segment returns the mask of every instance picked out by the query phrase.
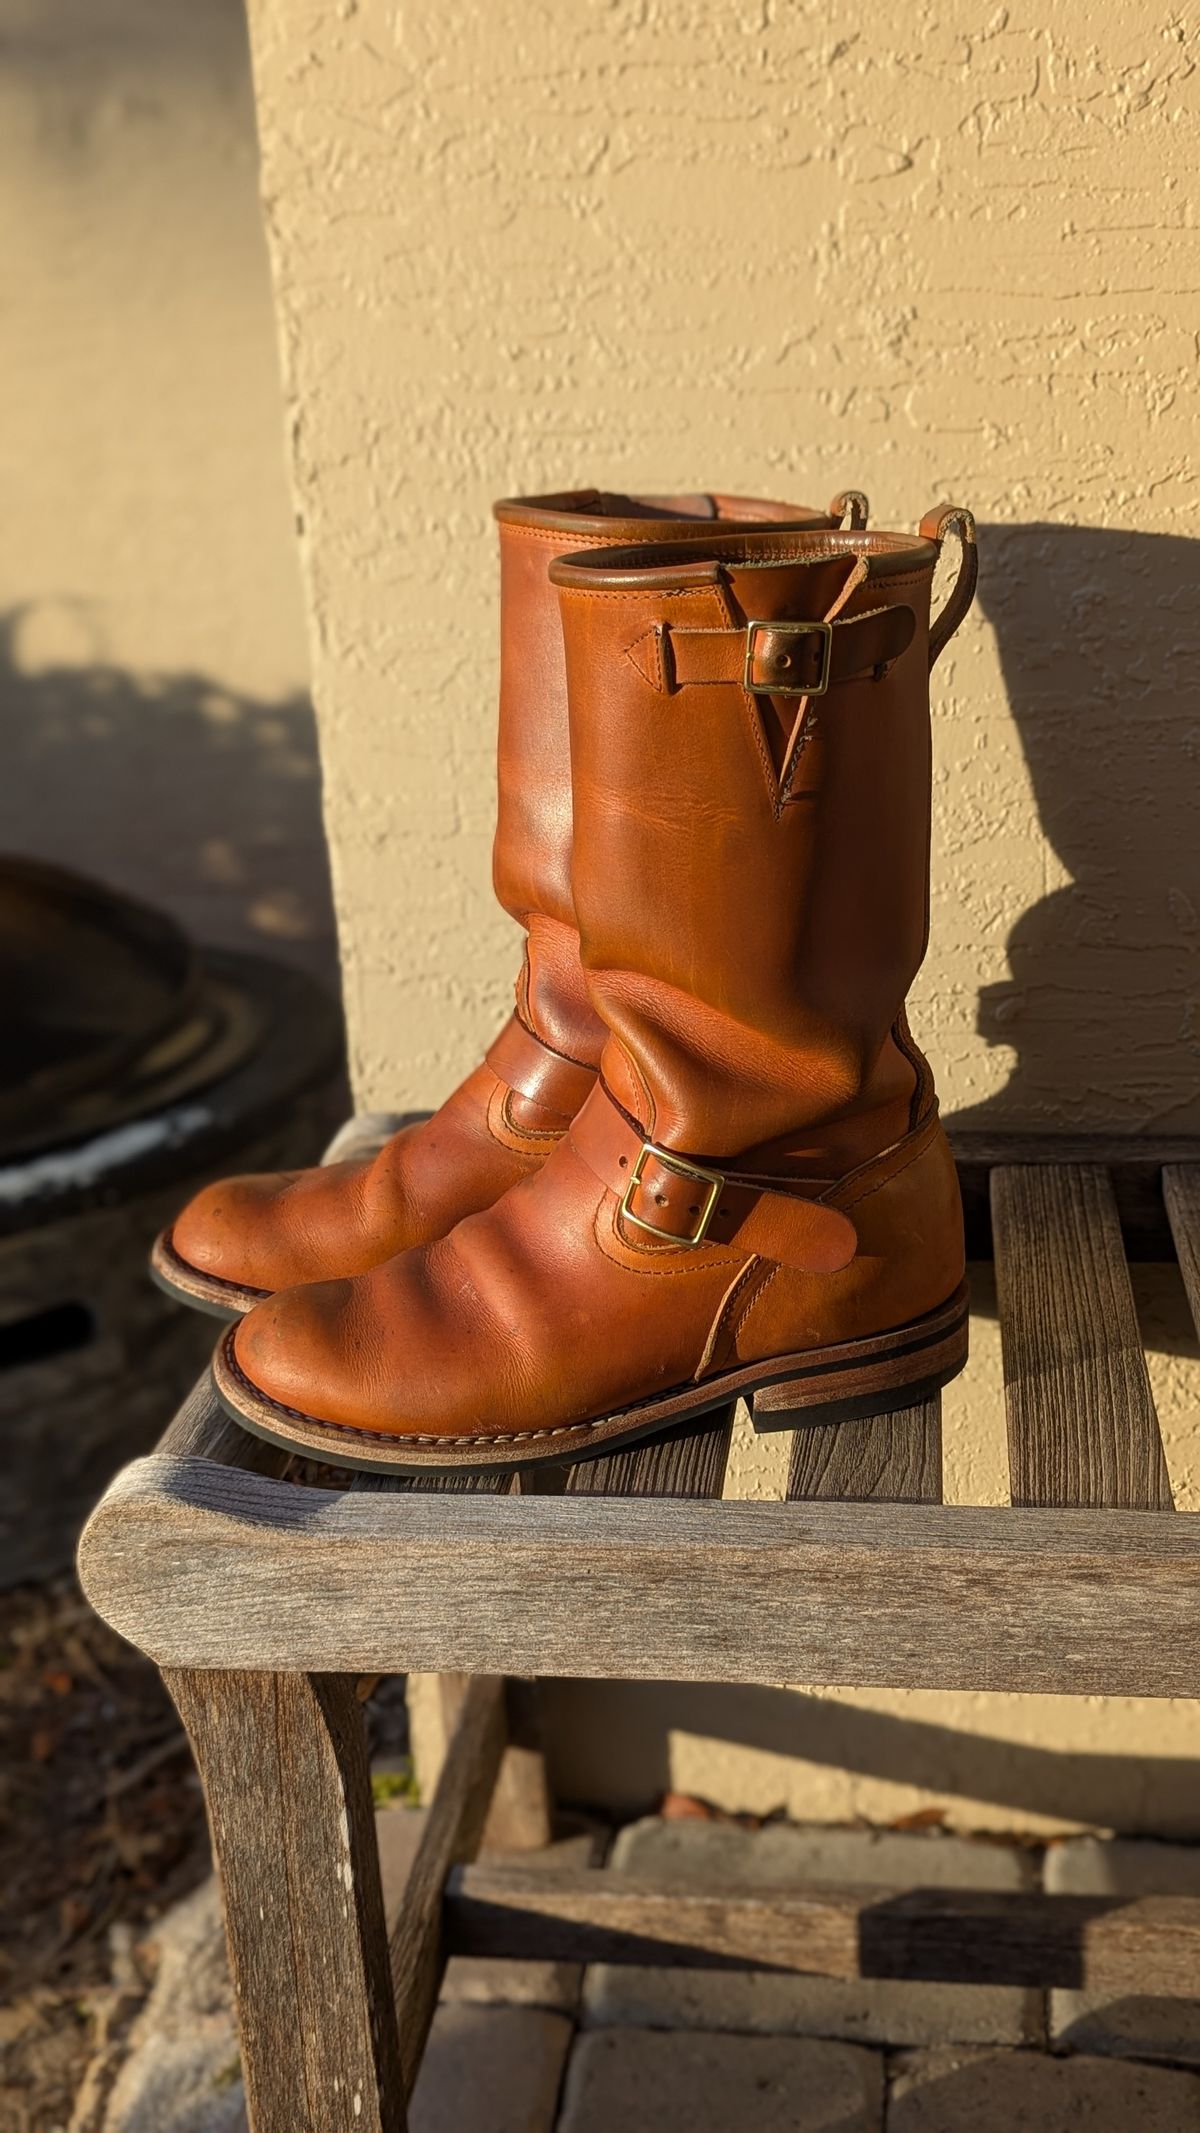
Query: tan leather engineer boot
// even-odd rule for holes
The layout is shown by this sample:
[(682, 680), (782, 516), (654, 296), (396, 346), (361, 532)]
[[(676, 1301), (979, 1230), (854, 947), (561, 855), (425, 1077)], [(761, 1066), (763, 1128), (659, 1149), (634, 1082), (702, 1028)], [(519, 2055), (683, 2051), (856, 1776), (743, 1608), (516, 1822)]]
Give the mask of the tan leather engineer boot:
[[(957, 1173), (938, 1120), (929, 1068), (908, 1036), (903, 1003), (926, 946), (931, 781), (928, 670), (971, 600), (975, 563), (973, 522), (953, 507), (926, 520), (918, 537), (884, 533), (719, 534), (689, 553), (673, 543), (558, 562), (570, 702), (574, 821), (572, 886), (590, 998), (608, 1029), (598, 1083), (541, 1169), (437, 1243), (401, 1255), (363, 1277), (276, 1296), (224, 1338), (213, 1367), (225, 1406), (252, 1430), (320, 1458), (406, 1472), (572, 1459), (653, 1433), (742, 1393), (780, 1415), (861, 1413), (914, 1400), (961, 1368), (968, 1336)], [(963, 540), (959, 583), (931, 636), (930, 588), (941, 541), (952, 527)]]
[(296, 1172), (231, 1178), (201, 1191), (157, 1241), (150, 1264), (158, 1284), (185, 1302), (224, 1318), (235, 1317), (278, 1288), (366, 1270), (405, 1247), (441, 1236), (463, 1216), (486, 1207), (544, 1160), (591, 1088), (606, 1032), (586, 996), (570, 889), (571, 816), (567, 703), (557, 595), (547, 576), (553, 557), (581, 547), (667, 536), (683, 541), (709, 538), (714, 522), (805, 524), (820, 527), (865, 522), (866, 503), (860, 492), (845, 492), (826, 513), (774, 501), (718, 496), (637, 497), (586, 491), (498, 503), (501, 569), (501, 681), (499, 723), (499, 808), (494, 867), (498, 899), (526, 930), (526, 949), (514, 1013), (481, 1063), (430, 1120), (399, 1131), (375, 1158)]

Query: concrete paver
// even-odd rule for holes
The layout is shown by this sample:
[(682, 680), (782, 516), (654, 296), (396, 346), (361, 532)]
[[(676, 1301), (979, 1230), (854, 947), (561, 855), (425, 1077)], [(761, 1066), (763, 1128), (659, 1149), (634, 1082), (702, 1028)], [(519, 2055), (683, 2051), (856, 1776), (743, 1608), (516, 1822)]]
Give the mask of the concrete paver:
[(559, 2091), (573, 2027), (567, 2016), (539, 2009), (441, 2005), (436, 2013), (409, 2111), (409, 2133), (553, 2133)]
[(1036, 2051), (961, 2051), (947, 2048), (904, 2055), (892, 2065), (886, 2133), (1200, 2133), (1200, 2078), (1188, 2072), (1081, 2057), (1056, 2058)]
[(882, 2125), (883, 2064), (880, 2055), (855, 2046), (798, 2039), (611, 2029), (581, 2035), (571, 2057), (557, 2133), (726, 2133), (875, 2133)]

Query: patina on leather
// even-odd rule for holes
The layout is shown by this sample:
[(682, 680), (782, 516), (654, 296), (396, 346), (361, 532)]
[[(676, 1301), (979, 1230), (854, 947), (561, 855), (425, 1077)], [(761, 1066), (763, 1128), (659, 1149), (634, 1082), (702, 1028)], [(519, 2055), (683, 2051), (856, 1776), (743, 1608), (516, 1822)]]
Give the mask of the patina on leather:
[(154, 1249), (155, 1276), (178, 1296), (219, 1312), (234, 1313), (274, 1289), (365, 1270), (407, 1246), (435, 1238), (536, 1168), (562, 1134), (591, 1085), (606, 1032), (586, 993), (571, 893), (571, 811), (569, 730), (557, 594), (547, 579), (549, 562), (566, 550), (669, 535), (682, 542), (707, 540), (720, 522), (826, 527), (866, 513), (858, 491), (835, 499), (828, 513), (775, 501), (718, 496), (632, 497), (591, 490), (497, 504), (501, 575), (501, 679), (499, 721), (499, 809), (493, 868), (497, 895), (527, 934), (515, 1015), (476, 1069), (428, 1122), (405, 1127), (372, 1161), (222, 1181), (195, 1197)]
[[(277, 1297), (252, 1312), (226, 1344), (217, 1369), (222, 1397), (256, 1427), (285, 1426), (326, 1457), (340, 1432), (357, 1455), (374, 1444), (420, 1464), (576, 1454), (596, 1426), (639, 1434), (655, 1410), (700, 1410), (712, 1385), (770, 1383), (807, 1353), (837, 1351), (895, 1330), (899, 1373), (909, 1330), (955, 1303), (964, 1271), (957, 1175), (937, 1117), (930, 1070), (908, 1035), (903, 1001), (925, 951), (930, 817), (929, 623), (937, 540), (917, 535), (715, 532), (701, 545), (661, 539), (632, 551), (578, 554), (557, 563), (569, 695), (574, 838), (570, 883), (590, 1004), (607, 1029), (598, 1083), (540, 1170), (440, 1240), (352, 1280)], [(726, 651), (784, 623), (827, 625), (858, 650), (832, 667), (822, 696), (774, 695)], [(687, 633), (708, 633), (712, 656), (663, 688), (645, 645)]]

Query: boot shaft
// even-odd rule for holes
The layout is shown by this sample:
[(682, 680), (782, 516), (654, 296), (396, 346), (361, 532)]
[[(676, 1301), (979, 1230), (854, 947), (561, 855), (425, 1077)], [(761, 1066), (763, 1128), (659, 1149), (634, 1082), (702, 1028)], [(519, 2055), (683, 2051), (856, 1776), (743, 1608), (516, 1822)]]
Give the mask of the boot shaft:
[(587, 999), (580, 966), (571, 887), (570, 740), (558, 599), (547, 572), (553, 558), (582, 549), (648, 541), (703, 542), (719, 522), (832, 527), (843, 517), (865, 521), (866, 502), (857, 491), (836, 498), (827, 513), (777, 501), (719, 496), (632, 497), (593, 490), (497, 503), (501, 573), (501, 670), (498, 765), (499, 801), (493, 872), (498, 900), (527, 931), (527, 954), (518, 991), (519, 1012), (537, 1034), (558, 1051), (595, 1063), (605, 1034)]
[(931, 781), (929, 704), (930, 592), (939, 545), (930, 536), (802, 531), (712, 535), (692, 561), (660, 545), (576, 556), (555, 563), (568, 675), (574, 791), (573, 891), (590, 994), (610, 1032), (601, 1071), (615, 1098), (652, 1140), (702, 1156), (744, 1155), (794, 1175), (836, 1176), (904, 1135), (929, 1093), (926, 1069), (904, 1030), (903, 1005), (927, 940)]

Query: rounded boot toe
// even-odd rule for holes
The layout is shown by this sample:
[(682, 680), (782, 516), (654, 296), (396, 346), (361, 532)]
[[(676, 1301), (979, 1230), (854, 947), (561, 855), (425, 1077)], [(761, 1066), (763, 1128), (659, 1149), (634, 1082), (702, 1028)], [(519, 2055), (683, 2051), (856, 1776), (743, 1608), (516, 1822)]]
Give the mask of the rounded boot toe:
[(296, 1415), (325, 1423), (352, 1423), (362, 1396), (362, 1370), (352, 1342), (341, 1336), (353, 1286), (349, 1279), (338, 1279), (281, 1291), (258, 1304), (239, 1324), (230, 1346), (236, 1368), (252, 1392)]
[(203, 1189), (186, 1205), (171, 1227), (170, 1240), (173, 1251), (187, 1266), (214, 1279), (242, 1287), (269, 1291), (279, 1283), (280, 1269), (273, 1220), (281, 1188), (286, 1181), (277, 1176), (248, 1176), (225, 1179)]

